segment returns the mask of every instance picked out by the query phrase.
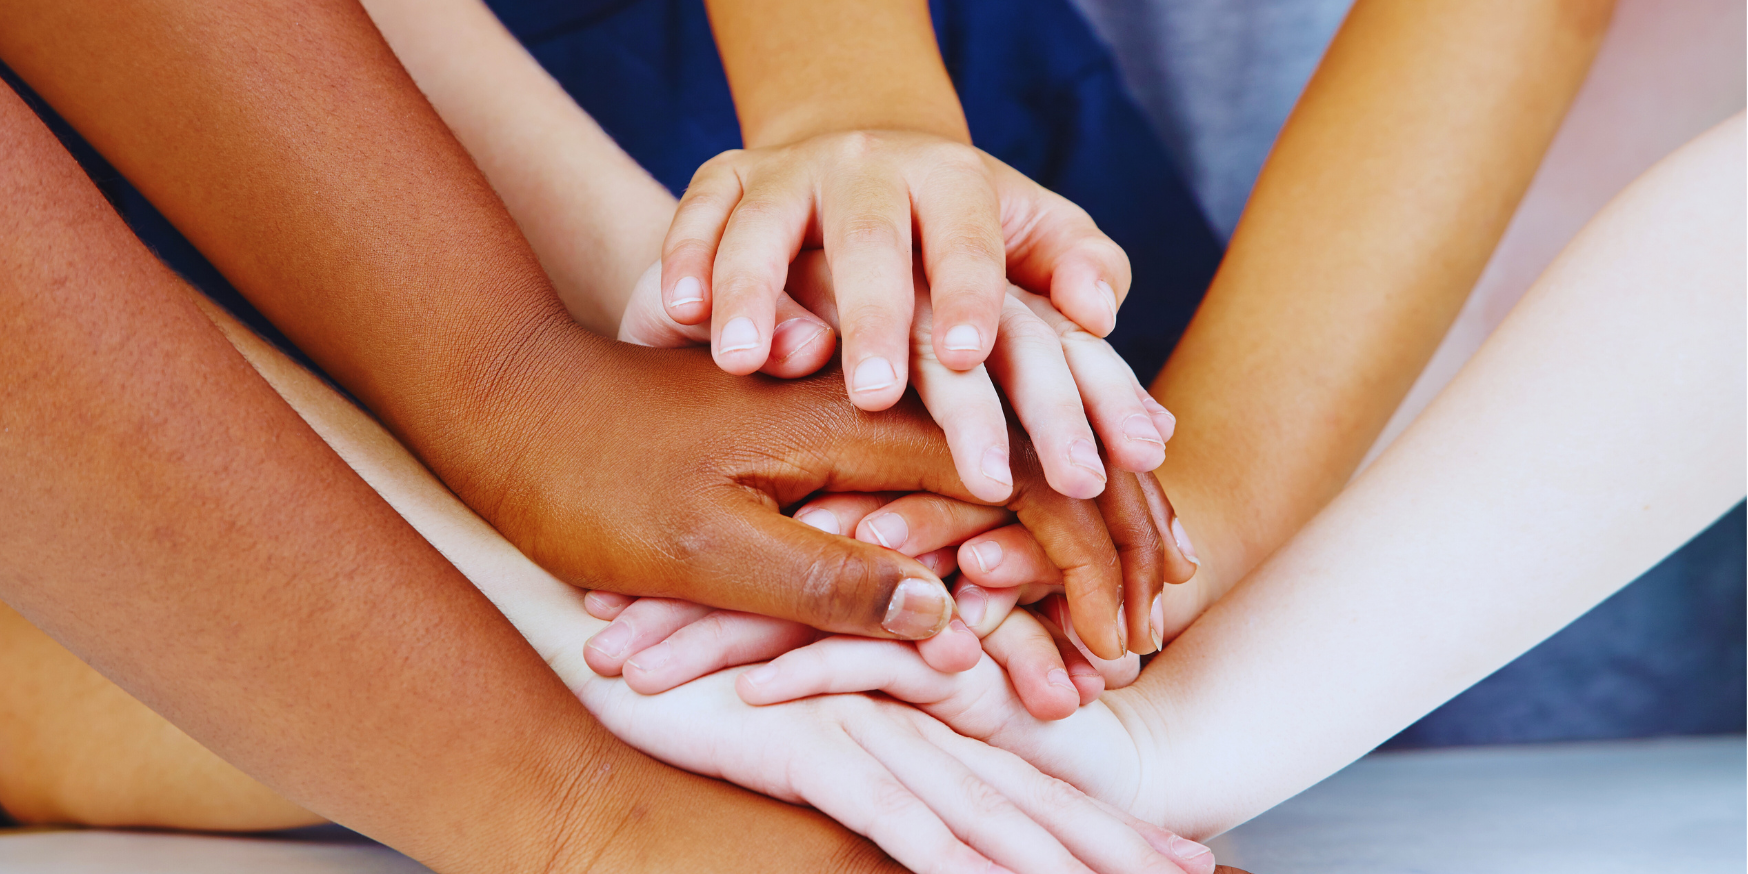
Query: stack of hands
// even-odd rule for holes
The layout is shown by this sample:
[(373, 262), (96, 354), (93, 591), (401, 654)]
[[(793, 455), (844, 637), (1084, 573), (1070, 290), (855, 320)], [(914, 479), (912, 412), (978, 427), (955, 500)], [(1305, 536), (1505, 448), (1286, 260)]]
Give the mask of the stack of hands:
[[(626, 309), (619, 339), (655, 348), (710, 344), (715, 362), (727, 373), (800, 380), (833, 365), (841, 333), (848, 403), (873, 414), (903, 402), (907, 382), (946, 438), (961, 488), (870, 493), (836, 481), (783, 509), (809, 528), (916, 561), (934, 578), (953, 582), (951, 603), (922, 575), (901, 581), (876, 630), (734, 608), (713, 591), (686, 597), (647, 597), (635, 580), (590, 592), (580, 606), (605, 625), (577, 655), (572, 640), (548, 656), (599, 719), (623, 739), (672, 764), (827, 812), (918, 871), (1212, 871), (1208, 849), (1138, 818), (1145, 727), (1099, 699), (1138, 677), (1141, 657), (1165, 645), (1164, 585), (1187, 582), (1196, 570), (1195, 553), (1152, 471), (1161, 464), (1175, 422), (1105, 340), (1128, 280), (1127, 260), (1081, 211), (976, 150), (918, 136), (874, 143), (895, 161), (961, 177), (960, 190), (936, 184), (932, 201), (898, 187), (890, 202), (916, 201), (921, 255), (912, 259), (908, 211), (869, 218), (869, 196), (807, 203), (806, 170), (830, 180), (832, 168), (793, 164), (870, 148), (869, 137), (811, 141), (784, 163), (756, 153), (729, 153), (702, 168), (678, 210), (660, 261), (642, 275)], [(1002, 205), (1018, 200), (1031, 215), (999, 222)], [(1003, 241), (998, 231), (1016, 223), (1034, 238)], [(1010, 275), (1050, 295), (1009, 283)]]

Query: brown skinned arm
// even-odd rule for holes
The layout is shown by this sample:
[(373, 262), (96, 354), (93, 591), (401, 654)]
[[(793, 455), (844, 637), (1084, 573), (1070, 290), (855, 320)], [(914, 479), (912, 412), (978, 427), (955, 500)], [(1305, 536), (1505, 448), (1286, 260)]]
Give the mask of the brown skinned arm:
[(706, 5), (734, 100), (746, 147), (753, 148), (797, 142), (819, 134), (855, 130), (910, 130), (969, 144), (970, 136), (958, 98), (940, 55), (926, 0), (708, 0)]
[[(967, 497), (939, 431), (916, 404), (876, 417), (856, 415), (829, 374), (775, 386), (723, 376), (696, 354), (639, 350), (589, 334), (569, 318), (503, 205), (396, 60), (360, 6), (343, 0), (215, 6), (186, 0), (144, 6), (19, 0), (1, 4), (0, 54), (182, 230), (243, 294), (367, 406), (457, 494), (522, 549), (574, 585), (681, 597), (874, 636), (928, 637), (946, 626), (953, 602), (936, 576), (912, 559), (795, 524), (775, 511), (820, 488), (923, 489)], [(1016, 458), (1011, 505), (1030, 529), (1048, 528), (1095, 645), (1117, 652), (1116, 612), (1121, 573), (1158, 574), (1157, 546), (1121, 542), (1135, 524), (1100, 525), (1101, 508), (1050, 493), (1033, 457)], [(1103, 514), (1147, 523), (1149, 507), (1129, 493), (1099, 498)]]
[[(580, 870), (592, 865), (651, 871), (745, 859), (747, 871), (881, 864), (865, 845), (814, 816), (652, 763), (609, 737), (487, 600), (343, 464), (250, 367), (197, 308), (190, 291), (139, 244), (52, 136), (10, 91), (0, 94), (0, 334), (0, 555), (0, 598), (188, 733), (300, 805), (386, 841), (441, 871)], [(762, 832), (728, 857), (721, 847)]]
[(1275, 145), (1209, 294), (1151, 392), (1179, 417), (1168, 460), (1159, 470), (1202, 561), (1191, 590), (1168, 594), (1167, 636), (1173, 635), (1299, 528), (1343, 487), (1434, 351), (1487, 262), (1587, 72), (1610, 18), (1610, 0), (1403, 3), (1359, 0), (1339, 33)]

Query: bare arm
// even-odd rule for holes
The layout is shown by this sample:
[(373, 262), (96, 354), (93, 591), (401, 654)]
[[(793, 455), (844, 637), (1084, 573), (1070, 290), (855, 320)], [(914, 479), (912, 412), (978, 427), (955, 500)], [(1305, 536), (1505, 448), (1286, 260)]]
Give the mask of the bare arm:
[(1162, 754), (1143, 786), (1144, 815), (1191, 835), (1209, 835), (1241, 822), (1336, 770), (1561, 627), (1654, 564), (1742, 498), (1744, 477), (1743, 123), (1740, 114), (1661, 163), (1613, 202), (1572, 244), (1469, 364), (1408, 431), (1293, 540), (1188, 630), (1131, 687), (1106, 697), (1137, 708), (1129, 727)]
[(1160, 472), (1203, 562), (1192, 589), (1168, 591), (1168, 638), (1294, 533), (1343, 487), (1443, 337), (1500, 238), (1588, 69), (1609, 19), (1609, 0), (1403, 3), (1359, 0), (1337, 36), (1275, 146), (1207, 297), (1152, 391), (1180, 419), (1169, 457)]
[(630, 157), (553, 80), (479, 0), (365, 0), (367, 11), (414, 80), (484, 173), (530, 243), (568, 310), (583, 326), (602, 336), (614, 337), (637, 277), (659, 257), (662, 238), (672, 217), (675, 199)]

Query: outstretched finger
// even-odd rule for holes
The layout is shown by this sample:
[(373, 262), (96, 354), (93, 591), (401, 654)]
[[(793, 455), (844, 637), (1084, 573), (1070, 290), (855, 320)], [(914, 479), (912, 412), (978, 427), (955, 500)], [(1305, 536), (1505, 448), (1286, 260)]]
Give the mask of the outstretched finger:
[(662, 248), (660, 296), (666, 315), (680, 325), (697, 325), (706, 321), (711, 313), (713, 267), (719, 242), (730, 217), (743, 195), (741, 179), (735, 165), (741, 153), (737, 150), (719, 155), (699, 167), (678, 204)]
[(790, 264), (801, 247), (814, 207), (812, 189), (799, 173), (778, 171), (744, 181), (741, 197), (728, 218), (715, 253), (711, 306), (712, 348), (716, 363), (726, 372), (743, 375), (761, 369), (770, 357), (777, 302), (785, 287)]
[(609, 677), (620, 675), (625, 662), (632, 654), (658, 644), (680, 629), (712, 612), (712, 608), (684, 600), (664, 598), (640, 598), (618, 613), (609, 625), (591, 637), (584, 650), (585, 661), (597, 675)]
[(902, 496), (871, 512), (856, 525), (855, 534), (857, 539), (914, 555), (939, 549), (1011, 522), (1015, 516), (1004, 507), (973, 504), (922, 491)]
[(1008, 276), (1017, 284), (1036, 293), (1047, 293), (1058, 310), (1096, 336), (1105, 337), (1115, 327), (1117, 311), (1130, 288), (1131, 266), (1124, 250), (1101, 231), (1085, 210), (987, 155), (985, 159), (1002, 203), (1004, 225), (1025, 230), (1006, 239)]
[(911, 253), (911, 201), (900, 180), (883, 172), (876, 166), (862, 172), (835, 174), (824, 182), (820, 224), (838, 312), (846, 383), (851, 403), (865, 411), (885, 410), (899, 400), (908, 384), (912, 314), (916, 305)]
[(1065, 495), (1086, 500), (1096, 496), (1105, 488), (1107, 473), (1085, 411), (1080, 391), (1069, 368), (1057, 333), (1015, 297), (1004, 298), (1000, 341), (986, 363), (992, 378), (1004, 389), (1016, 415), (1033, 442), (1050, 486)]
[(919, 290), (912, 328), (913, 381), (919, 396), (932, 417), (942, 428), (961, 479), (980, 500), (1003, 501), (1012, 493), (1013, 483), (1009, 459), (1009, 438), (1007, 418), (988, 370), (979, 363), (961, 371), (948, 367), (938, 357), (939, 338), (935, 336), (933, 307)]
[(1006, 671), (1009, 680), (1028, 713), (1041, 720), (1059, 720), (1073, 714), (1084, 701), (1081, 687), (1069, 672), (1061, 650), (1049, 631), (1026, 610), (1016, 610), (1009, 614), (1000, 626), (983, 639), (984, 648), (991, 658)]
[(658, 694), (698, 678), (730, 667), (768, 660), (809, 643), (821, 636), (819, 631), (799, 623), (746, 613), (718, 610), (680, 628), (661, 642), (632, 654), (623, 664), (623, 678), (633, 690), (646, 695)]
[(911, 187), (930, 297), (939, 327), (933, 334), (931, 348), (934, 358), (951, 371), (967, 371), (983, 362), (995, 343), (1006, 284), (1006, 266), (999, 204), (977, 151), (957, 146), (943, 146), (941, 154), (928, 164), (927, 175)]

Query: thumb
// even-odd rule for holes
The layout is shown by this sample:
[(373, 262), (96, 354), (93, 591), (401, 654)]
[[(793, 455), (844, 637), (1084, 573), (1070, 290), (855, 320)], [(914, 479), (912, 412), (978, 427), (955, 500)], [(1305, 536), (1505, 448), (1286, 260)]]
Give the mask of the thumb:
[(688, 326), (674, 321), (667, 313), (660, 297), (661, 262), (657, 261), (642, 274), (636, 283), (621, 320), (618, 339), (624, 342), (650, 347), (667, 348), (707, 344), (710, 336), (708, 323)]
[[(800, 622), (826, 631), (880, 638), (914, 640), (931, 637), (943, 630), (952, 617), (954, 602), (942, 581), (917, 560), (895, 551), (823, 531), (778, 513), (763, 496), (754, 494), (729, 509), (740, 523), (741, 533), (728, 542), (760, 558), (747, 562), (723, 551), (716, 579), (695, 581), (701, 593), (708, 592), (720, 606)], [(748, 577), (744, 568), (759, 569)]]

